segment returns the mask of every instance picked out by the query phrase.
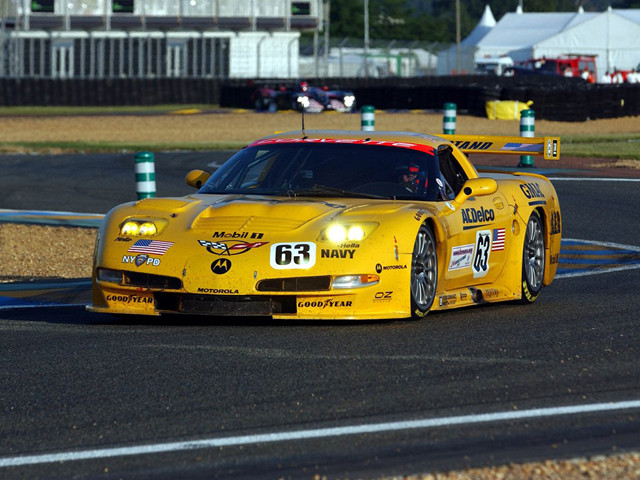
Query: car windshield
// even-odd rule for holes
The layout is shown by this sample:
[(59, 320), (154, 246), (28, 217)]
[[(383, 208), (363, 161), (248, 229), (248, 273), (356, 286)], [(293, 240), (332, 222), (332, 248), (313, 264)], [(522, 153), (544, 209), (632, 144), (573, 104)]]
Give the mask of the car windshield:
[(238, 152), (216, 171), (198, 192), (204, 194), (243, 194), (285, 196), (308, 196), (432, 200), (440, 199), (436, 179), (436, 161), (429, 147), (423, 147), (425, 151), (398, 146), (345, 143), (320, 143), (310, 142), (276, 142), (250, 146)]

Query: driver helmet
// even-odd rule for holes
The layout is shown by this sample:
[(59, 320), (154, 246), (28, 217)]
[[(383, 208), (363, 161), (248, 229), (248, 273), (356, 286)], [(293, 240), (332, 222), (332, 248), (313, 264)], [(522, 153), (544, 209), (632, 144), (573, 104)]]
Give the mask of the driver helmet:
[(411, 162), (404, 165), (399, 166), (396, 170), (397, 180), (399, 184), (403, 186), (408, 190), (413, 192), (417, 192), (420, 185), (421, 176), (421, 169), (419, 165), (415, 162)]
[(309, 86), (308, 82), (304, 81), (303, 81), (301, 82), (300, 83), (300, 90), (304, 92), (306, 92), (307, 91)]

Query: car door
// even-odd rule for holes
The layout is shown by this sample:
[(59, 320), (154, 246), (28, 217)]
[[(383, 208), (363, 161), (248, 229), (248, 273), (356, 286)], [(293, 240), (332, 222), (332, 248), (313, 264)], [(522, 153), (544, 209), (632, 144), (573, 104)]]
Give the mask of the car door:
[[(510, 239), (512, 217), (506, 197), (499, 190), (490, 195), (470, 197), (459, 207), (449, 198), (444, 198), (447, 208), (443, 209), (442, 219), (447, 228), (446, 257), (443, 278), (446, 282), (446, 288), (455, 288), (494, 282), (501, 273), (507, 257), (507, 243)], [(451, 195), (458, 195), (468, 177), (450, 150), (440, 150), (438, 154), (438, 165), (441, 175), (441, 182), (446, 185), (445, 192), (451, 190)]]

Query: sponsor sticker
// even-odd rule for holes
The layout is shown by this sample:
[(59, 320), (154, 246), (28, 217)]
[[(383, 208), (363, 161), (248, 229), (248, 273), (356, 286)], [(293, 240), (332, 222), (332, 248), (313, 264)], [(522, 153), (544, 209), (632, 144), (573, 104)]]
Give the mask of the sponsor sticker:
[(353, 259), (354, 254), (356, 249), (321, 249), (321, 258), (342, 258)]
[(198, 240), (199, 244), (207, 249), (208, 252), (216, 255), (225, 256), (230, 256), (245, 253), (252, 249), (260, 247), (267, 244), (269, 242), (252, 242), (238, 241), (220, 242), (204, 240)]
[(211, 269), (214, 274), (219, 275), (225, 274), (231, 269), (232, 265), (231, 260), (224, 258), (222, 259), (218, 259), (211, 263)]
[(470, 267), (472, 262), (474, 250), (474, 244), (468, 244), (470, 245), (458, 246), (452, 247), (451, 252), (451, 258), (450, 263), (448, 268), (450, 271)]
[(109, 294), (106, 296), (106, 300), (109, 301), (122, 303), (129, 304), (133, 303), (138, 304), (153, 304), (153, 297), (143, 297), (135, 295), (125, 295)]
[(321, 309), (334, 308), (339, 308), (352, 307), (352, 301), (348, 300), (325, 299), (325, 300), (299, 301), (298, 300), (297, 307), (300, 308), (317, 308)]
[(143, 265), (152, 266), (157, 266), (161, 263), (161, 259), (151, 257), (146, 254), (135, 255), (137, 256), (129, 255), (123, 255), (122, 262), (128, 264), (134, 264), (137, 268)]

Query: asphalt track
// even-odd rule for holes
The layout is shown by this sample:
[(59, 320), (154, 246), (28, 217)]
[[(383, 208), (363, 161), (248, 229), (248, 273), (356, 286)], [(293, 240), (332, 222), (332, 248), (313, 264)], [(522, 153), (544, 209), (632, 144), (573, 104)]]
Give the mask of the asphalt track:
[[(640, 182), (578, 179), (580, 172), (546, 171), (554, 180), (563, 212), (563, 234), (562, 273), (533, 306), (505, 304), (432, 314), (421, 322), (282, 322), (174, 317), (148, 320), (95, 315), (75, 306), (0, 309), (0, 478), (179, 478), (313, 478), (315, 474), (336, 478), (369, 478), (533, 460), (619, 452), (640, 449), (640, 353), (637, 312), (640, 308), (637, 223)], [(113, 204), (136, 199), (132, 155), (1, 157), (0, 208), (105, 213)], [(221, 160), (226, 154), (183, 154), (156, 155), (158, 195), (183, 195), (191, 191), (182, 183), (186, 170)], [(33, 238), (33, 249), (45, 239)]]

